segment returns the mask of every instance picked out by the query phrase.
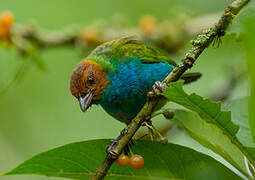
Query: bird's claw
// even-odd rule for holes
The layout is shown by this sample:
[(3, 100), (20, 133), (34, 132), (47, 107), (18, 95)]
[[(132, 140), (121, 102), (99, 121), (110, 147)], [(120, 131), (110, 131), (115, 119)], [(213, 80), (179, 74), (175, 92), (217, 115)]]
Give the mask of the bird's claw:
[(156, 81), (152, 87), (154, 92), (157, 93), (162, 93), (165, 89), (164, 85), (159, 81)]
[(121, 136), (127, 133), (128, 129), (126, 128), (125, 128), (120, 132), (120, 136), (116, 138), (115, 140), (119, 140), (120, 137)]
[(116, 152), (112, 151), (112, 145), (109, 146), (108, 144), (105, 149), (106, 149), (106, 153), (110, 155), (112, 159), (117, 159), (118, 158), (118, 154)]
[(143, 125), (147, 127), (149, 129), (151, 137), (151, 140), (154, 140), (154, 136), (158, 136), (160, 141), (160, 143), (164, 145), (168, 143), (168, 140), (164, 137), (162, 136), (158, 129), (154, 127), (151, 123), (151, 121), (145, 122), (147, 121), (143, 122)]
[[(114, 147), (118, 141), (119, 140), (121, 136), (116, 137), (118, 138), (112, 140), (112, 144), (111, 145), (107, 145), (105, 148), (106, 153), (110, 155), (112, 159), (115, 159), (116, 160), (120, 154), (118, 154), (111, 149), (113, 149), (113, 145)], [(124, 147), (123, 152), (124, 150), (124, 154), (128, 154), (130, 151), (130, 145), (131, 147), (134, 143), (135, 142), (131, 139), (128, 144)], [(125, 132), (120, 133), (122, 134)]]
[(106, 153), (110, 155), (112, 159), (117, 159), (118, 158), (118, 154), (112, 150), (113, 143), (112, 145), (108, 145), (105, 147)]
[(120, 138), (120, 136), (116, 137), (118, 138), (112, 140), (112, 144), (110, 145), (108, 145), (105, 147), (106, 153), (110, 155), (112, 159), (117, 159), (118, 158), (118, 154), (112, 150), (113, 146), (117, 143)]

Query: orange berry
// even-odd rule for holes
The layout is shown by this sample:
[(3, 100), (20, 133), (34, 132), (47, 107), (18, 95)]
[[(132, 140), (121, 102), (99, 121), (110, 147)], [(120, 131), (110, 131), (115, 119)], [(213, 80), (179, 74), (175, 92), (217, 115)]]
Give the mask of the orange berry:
[(149, 35), (153, 33), (155, 31), (156, 27), (156, 20), (153, 16), (147, 15), (148, 16), (144, 16), (140, 19), (139, 24), (140, 28), (142, 32)]
[(0, 39), (2, 40), (6, 40), (10, 38), (11, 30), (11, 28), (15, 20), (14, 16), (12, 16), (14, 15), (8, 12), (5, 12), (0, 15)]
[(15, 18), (13, 14), (9, 12), (4, 12), (6, 13), (2, 13), (0, 16), (0, 25), (8, 29), (10, 29), (13, 24), (15, 20)]
[(122, 154), (118, 157), (117, 162), (120, 166), (128, 166), (129, 162), (129, 157), (123, 154)]
[(3, 28), (0, 26), (0, 39), (7, 39), (9, 35), (9, 31), (7, 29)]
[(134, 155), (130, 158), (130, 162), (129, 162), (131, 167), (135, 169), (138, 169), (143, 167), (144, 165), (144, 158), (142, 156), (138, 155)]

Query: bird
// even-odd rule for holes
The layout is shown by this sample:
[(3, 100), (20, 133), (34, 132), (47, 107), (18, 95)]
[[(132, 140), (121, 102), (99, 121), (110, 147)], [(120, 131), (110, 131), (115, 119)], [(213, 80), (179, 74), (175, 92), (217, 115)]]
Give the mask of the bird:
[[(177, 65), (173, 60), (156, 49), (145, 44), (131, 37), (125, 37), (103, 43), (94, 49), (86, 58), (81, 61), (73, 71), (71, 75), (70, 88), (71, 93), (79, 102), (81, 110), (84, 112), (94, 104), (101, 105), (106, 112), (116, 119), (128, 125), (133, 118), (139, 113), (146, 101), (147, 97), (147, 93), (153, 90), (153, 88), (162, 88), (162, 84), (160, 83)], [(190, 74), (183, 76), (184, 80), (188, 82), (198, 79), (201, 75), (198, 73), (194, 75)]]

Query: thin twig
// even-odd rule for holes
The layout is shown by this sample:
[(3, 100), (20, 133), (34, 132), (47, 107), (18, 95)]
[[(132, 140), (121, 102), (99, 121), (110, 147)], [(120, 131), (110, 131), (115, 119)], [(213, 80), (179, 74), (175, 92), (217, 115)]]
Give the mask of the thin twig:
[(9, 83), (2, 88), (0, 90), (0, 96), (7, 92), (10, 87), (14, 85), (14, 84), (22, 79), (28, 68), (29, 68), (28, 63), (27, 61), (24, 61), (20, 67), (18, 69)]
[[(183, 62), (181, 66), (177, 67), (167, 76), (163, 82), (166, 85), (170, 83), (178, 80), (185, 71), (192, 67), (194, 63), (203, 51), (211, 44), (215, 41), (221, 42), (219, 40), (220, 37), (225, 35), (227, 28), (231, 25), (233, 20), (240, 11), (250, 0), (236, 0), (226, 8), (224, 13), (221, 17), (219, 21), (213, 27), (199, 35), (196, 39), (192, 41), (192, 47), (189, 51), (184, 57)], [(118, 154), (120, 154), (139, 128), (140, 128), (142, 122), (150, 119), (153, 112), (154, 108), (163, 97), (157, 96), (154, 92), (154, 96), (150, 95), (150, 96), (142, 109), (138, 114), (131, 122), (128, 126), (128, 129), (121, 136), (114, 146), (113, 144), (112, 151)], [(111, 166), (114, 160), (109, 153), (106, 157), (100, 166), (96, 169), (95, 173), (91, 178), (91, 180), (99, 180), (104, 178)]]

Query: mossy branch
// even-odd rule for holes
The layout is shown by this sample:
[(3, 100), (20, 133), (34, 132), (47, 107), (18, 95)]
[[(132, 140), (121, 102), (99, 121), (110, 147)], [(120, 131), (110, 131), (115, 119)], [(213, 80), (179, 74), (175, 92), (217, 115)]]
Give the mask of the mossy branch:
[[(120, 25), (116, 26), (112, 25), (107, 26), (93, 25), (94, 24), (83, 26), (71, 26), (65, 29), (57, 31), (48, 31), (40, 29), (34, 25), (30, 24), (25, 24), (23, 25), (17, 24), (12, 28), (11, 37), (11, 42), (12, 40), (12, 38), (22, 40), (27, 42), (36, 44), (39, 49), (46, 49), (56, 47), (61, 47), (65, 46), (76, 47), (85, 49), (90, 48), (95, 48), (100, 44), (107, 41), (125, 36), (130, 36), (135, 35), (139, 39), (143, 41), (148, 41), (154, 45), (170, 53), (174, 53), (182, 48), (187, 38), (196, 34), (201, 31), (201, 25), (208, 28), (214, 23), (215, 23), (218, 17), (218, 13), (216, 14), (209, 14), (209, 15), (192, 19), (183, 20), (182, 24), (172, 21), (167, 21), (157, 22), (153, 16), (147, 16), (141, 17), (138, 26), (130, 27), (125, 26), (127, 25), (121, 25), (121, 19), (119, 20)], [(17, 41), (12, 42), (18, 49), (24, 50), (16, 43)], [(194, 28), (193, 24), (198, 24), (198, 26)]]
[[(182, 65), (177, 67), (167, 76), (163, 82), (164, 86), (170, 83), (178, 80), (185, 71), (192, 67), (194, 63), (198, 58), (203, 51), (210, 45), (216, 43), (216, 44), (220, 42), (220, 37), (225, 35), (228, 28), (232, 23), (233, 19), (236, 17), (243, 7), (252, 0), (236, 0), (228, 6), (225, 10), (219, 21), (214, 26), (198, 35), (196, 39), (192, 40), (192, 46), (182, 61)], [(145, 120), (150, 120), (152, 114), (155, 107), (161, 99), (162, 97), (157, 95), (153, 92), (151, 92), (149, 97), (148, 97), (147, 101), (142, 109), (138, 114), (131, 122), (128, 126), (126, 131), (123, 132), (118, 141), (113, 145), (111, 150), (116, 154), (120, 154), (139, 128), (141, 127), (142, 122), (147, 121)], [(96, 169), (95, 173), (91, 178), (91, 180), (99, 180), (104, 178), (111, 166), (114, 161), (113, 157), (109, 154), (107, 154), (106, 157), (100, 166)]]

